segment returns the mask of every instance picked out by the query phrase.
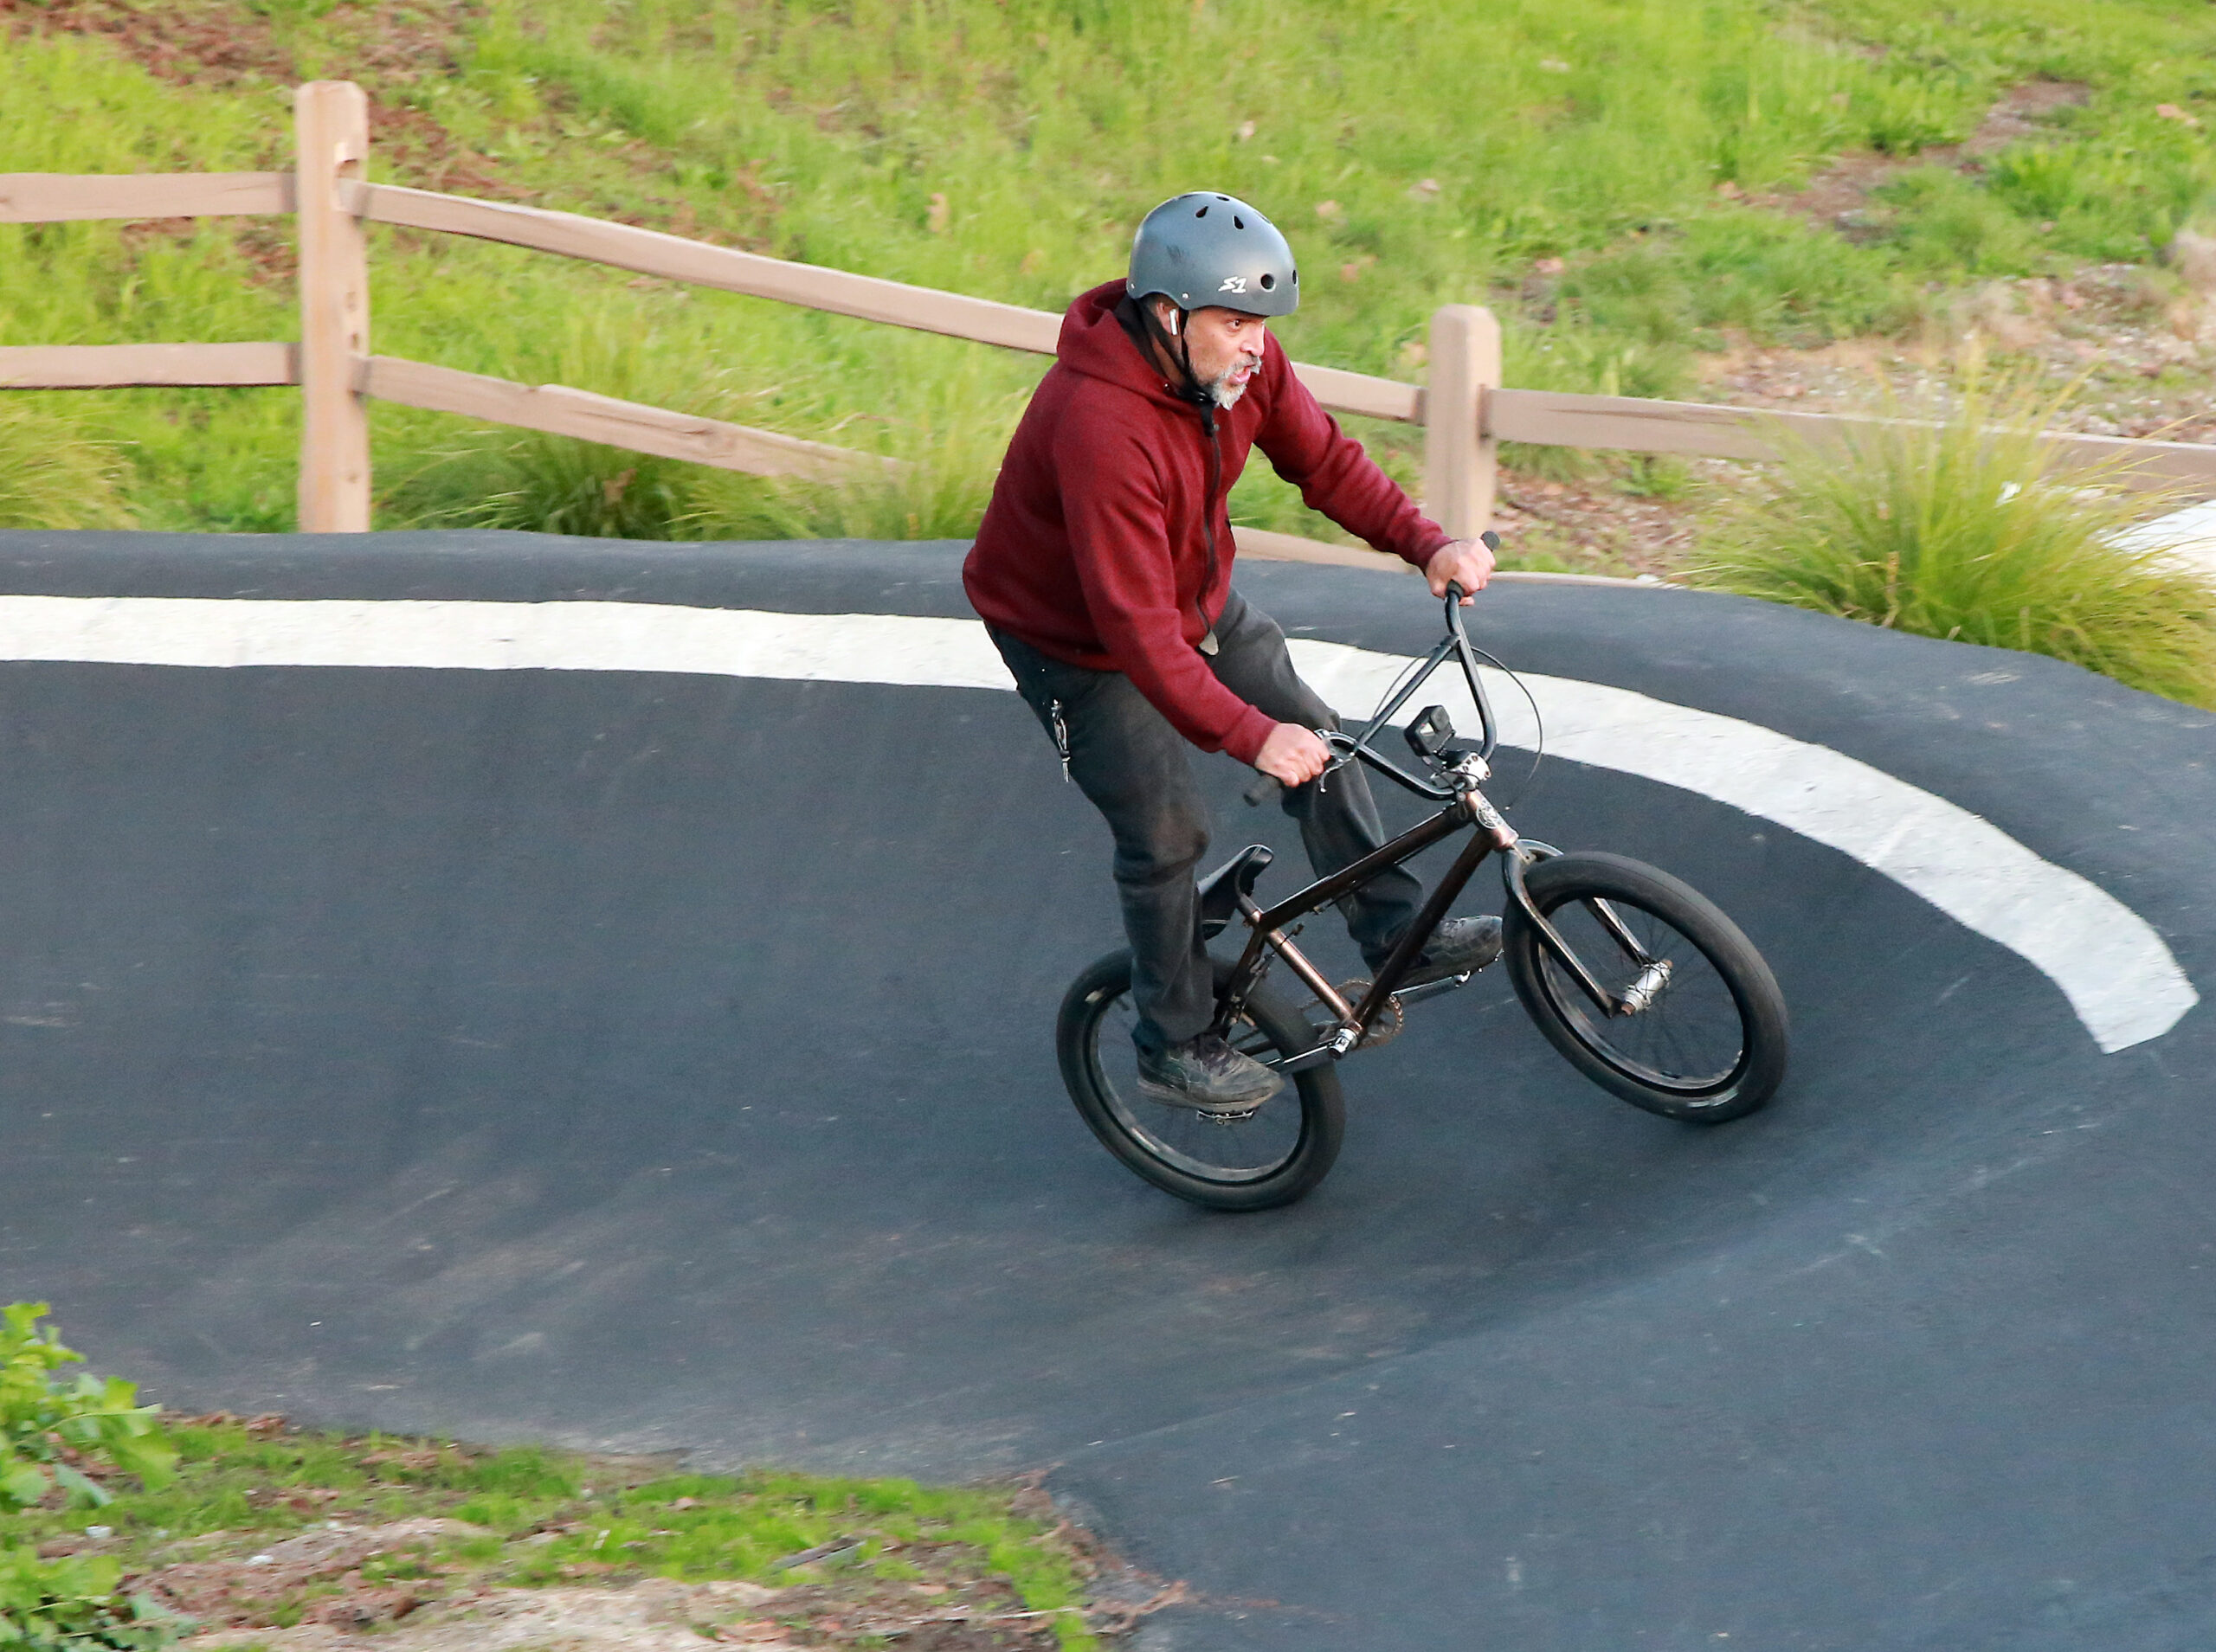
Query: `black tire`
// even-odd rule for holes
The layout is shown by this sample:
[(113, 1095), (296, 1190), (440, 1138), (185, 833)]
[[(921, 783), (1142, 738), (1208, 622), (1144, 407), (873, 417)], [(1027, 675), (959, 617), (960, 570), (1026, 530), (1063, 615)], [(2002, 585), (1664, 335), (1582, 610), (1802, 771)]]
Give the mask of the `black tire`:
[[(1338, 1154), (1343, 1134), (1343, 1102), (1337, 1073), (1329, 1064), (1298, 1075), (1249, 1118), (1233, 1122), (1213, 1122), (1196, 1112), (1147, 1101), (1137, 1090), (1130, 954), (1120, 950), (1096, 961), (1071, 984), (1057, 1018), (1057, 1052), (1066, 1088), (1081, 1117), (1105, 1147), (1131, 1170), (1165, 1192), (1213, 1210), (1249, 1212), (1281, 1206), (1302, 1198), (1326, 1175)], [(1317, 1036), (1307, 1022), (1265, 990), (1251, 993), (1231, 1042), (1251, 1053), (1297, 1054), (1312, 1046)], [(1233, 966), (1216, 960), (1216, 987), (1221, 992)]]
[(1787, 1007), (1771, 972), (1755, 948), (1719, 909), (1681, 880), (1641, 862), (1606, 853), (1580, 852), (1535, 862), (1525, 875), (1532, 901), (1601, 986), (1620, 996), (1642, 971), (1585, 903), (1605, 899), (1650, 955), (1673, 965), (1669, 982), (1647, 1009), (1633, 1015), (1603, 1016), (1545, 946), (1536, 928), (1511, 900), (1504, 917), (1504, 954), (1517, 996), (1543, 1033), (1575, 1067), (1605, 1090), (1636, 1106), (1672, 1119), (1715, 1123), (1745, 1116), (1768, 1102), (1785, 1075), (1789, 1039)]

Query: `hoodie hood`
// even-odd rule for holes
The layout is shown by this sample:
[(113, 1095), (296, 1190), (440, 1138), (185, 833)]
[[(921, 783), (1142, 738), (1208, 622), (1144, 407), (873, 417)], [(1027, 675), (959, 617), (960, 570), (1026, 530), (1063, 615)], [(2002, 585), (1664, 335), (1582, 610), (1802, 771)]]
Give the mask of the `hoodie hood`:
[(1118, 386), (1163, 405), (1189, 409), (1197, 405), (1189, 398), (1179, 395), (1127, 329), (1118, 312), (1126, 294), (1127, 283), (1119, 278), (1082, 294), (1065, 313), (1056, 348), (1057, 360), (1074, 371)]
[(1447, 538), (1342, 431), (1300, 383), (1278, 341), (1266, 336), (1262, 368), (1233, 406), (1219, 409), (1180, 396), (1125, 325), (1122, 280), (1085, 292), (1066, 312), (1055, 354), (1014, 435), (964, 569), (965, 588), (980, 619), (1052, 659), (1092, 672), (1121, 672), (1194, 745), (1251, 762), (1275, 723), (1219, 680), (1201, 646), (1228, 600), (1235, 543), (1226, 503), (1254, 446), (1307, 502), (1350, 531), (1420, 566)]

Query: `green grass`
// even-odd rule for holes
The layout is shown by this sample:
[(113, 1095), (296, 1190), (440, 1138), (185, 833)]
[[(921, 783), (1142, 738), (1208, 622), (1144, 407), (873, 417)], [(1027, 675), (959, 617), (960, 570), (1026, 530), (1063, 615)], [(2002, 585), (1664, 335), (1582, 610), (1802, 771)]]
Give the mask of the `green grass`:
[[(2216, 16), (2148, 0), (1963, 0), (1941, 15), (1906, 0), (1510, 0), (1478, 8), (1445, 0), (541, 0), (461, 5), (172, 0), (261, 40), (297, 74), (346, 74), (482, 155), (516, 196), (873, 273), (1052, 309), (1120, 268), (1132, 224), (1159, 197), (1202, 182), (1245, 193), (1288, 227), (1310, 279), (1285, 341), (1298, 357), (1408, 377), (1436, 305), (1475, 299), (1504, 312), (1514, 382), (1648, 395), (1684, 389), (1695, 354), (1733, 337), (1793, 344), (1914, 328), (1949, 285), (2101, 260), (2147, 260), (2206, 204), (2216, 173), (2209, 132), (2154, 113), (2160, 102), (2216, 113)], [(721, 478), (386, 407), (374, 417), (383, 524), (480, 521), (653, 535), (963, 532), (973, 524), (1039, 359), (646, 281), (508, 248), (380, 231), (372, 301), (376, 348), (529, 382), (569, 382), (912, 460), (902, 485), (858, 493)], [(289, 263), (277, 228), (214, 222), (187, 231), (94, 224), (0, 228), (0, 344), (291, 337)], [(31, 171), (283, 165), (287, 130), (280, 77), (161, 81), (109, 42), (48, 32), (24, 11), (0, 45), (0, 166)], [(267, 530), (290, 525), (295, 409), (281, 391), (42, 395), (128, 457), (124, 497), (145, 526)], [(2086, 81), (2091, 100), (1971, 176), (1925, 167), (1893, 183), (1859, 243), (1717, 193), (1792, 190), (1837, 155), (1865, 149), (1904, 157), (1966, 135), (2004, 88), (2039, 75)], [(1292, 493), (1258, 466), (1234, 502), (1242, 521), (1315, 530)], [(412, 14), (446, 45), (397, 67), (364, 46), (380, 21)], [(1392, 472), (1418, 483), (1418, 432), (1356, 422)], [(383, 151), (372, 174), (423, 182), (421, 142)]]
[(42, 410), (26, 398), (0, 399), (0, 529), (67, 529), (122, 527), (132, 524), (121, 489), (125, 462), (120, 450), (61, 411)]
[(2121, 550), (2112, 541), (2148, 508), (2148, 498), (2123, 490), (2120, 467), (2072, 464), (2032, 435), (2052, 408), (2021, 387), (1987, 380), (1973, 369), (1955, 408), (1932, 424), (1901, 421), (1854, 435), (1840, 449), (1800, 447), (1746, 479), (1711, 524), (1704, 564), (1691, 571), (1691, 581), (1918, 634), (2052, 655), (2173, 699), (2216, 708), (2216, 586), (2153, 552)]
[[(177, 1478), (159, 1490), (126, 1490), (100, 1508), (43, 1507), (13, 1518), (22, 1540), (55, 1545), (102, 1527), (101, 1552), (122, 1559), (127, 1580), (180, 1558), (235, 1562), (277, 1539), (337, 1520), (357, 1527), (439, 1515), (484, 1528), (485, 1533), (370, 1559), (346, 1578), (319, 1578), (270, 1599), (242, 1595), (243, 1618), (283, 1624), (340, 1589), (409, 1583), (428, 1600), (479, 1588), (589, 1583), (615, 1586), (647, 1576), (695, 1582), (732, 1578), (804, 1592), (761, 1608), (774, 1617), (802, 1617), (873, 1597), (880, 1606), (903, 1597), (886, 1586), (934, 1578), (948, 1599), (1002, 1600), (1055, 1617), (1060, 1645), (1079, 1649), (1097, 1643), (1073, 1609), (1083, 1604), (1084, 1578), (1068, 1545), (1002, 1489), (924, 1488), (911, 1481), (844, 1479), (770, 1471), (718, 1475), (674, 1473), (646, 1459), (595, 1458), (529, 1446), (486, 1450), (417, 1439), (268, 1431), (206, 1420), (170, 1430), (179, 1454)], [(858, 1551), (817, 1565), (791, 1566), (793, 1555), (845, 1538), (860, 1539)]]

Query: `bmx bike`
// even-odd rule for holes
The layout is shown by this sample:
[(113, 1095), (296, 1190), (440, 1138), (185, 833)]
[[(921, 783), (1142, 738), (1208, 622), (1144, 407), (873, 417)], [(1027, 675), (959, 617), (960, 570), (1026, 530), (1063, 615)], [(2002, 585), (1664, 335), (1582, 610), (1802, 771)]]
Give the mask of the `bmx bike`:
[[(1239, 920), (1247, 930), (1236, 959), (1214, 958), (1218, 1014), (1211, 1030), (1291, 1081), (1278, 1095), (1244, 1114), (1211, 1114), (1146, 1100), (1137, 1084), (1130, 953), (1113, 951), (1085, 968), (1067, 990), (1057, 1017), (1057, 1056), (1070, 1097), (1093, 1133), (1124, 1166), (1161, 1189), (1209, 1208), (1247, 1212), (1288, 1205), (1314, 1188), (1332, 1167), (1343, 1139), (1343, 1102), (1337, 1064), (1398, 1037), (1414, 1005), (1466, 986), (1472, 973), (1406, 985), (1425, 943), (1485, 858), (1498, 853), (1504, 890), (1503, 957), (1518, 1000), (1553, 1047), (1592, 1083), (1633, 1105), (1674, 1120), (1715, 1124), (1748, 1115), (1769, 1100), (1786, 1072), (1789, 1028), (1784, 1000), (1762, 955), (1718, 907), (1681, 880), (1652, 865), (1607, 852), (1568, 852), (1517, 834), (1480, 788), (1490, 779), (1498, 730), (1460, 614), (1460, 588), (1449, 586), (1444, 637), (1356, 734), (1318, 729), (1332, 755), (1322, 778), (1356, 761), (1440, 808), (1363, 858), (1266, 908), (1253, 893), (1273, 852), (1250, 845), (1199, 883), (1202, 933), (1212, 940)], [(1375, 979), (1335, 985), (1292, 942), (1300, 924), (1382, 872), (1464, 831), (1472, 834)], [(1393, 718), (1450, 658), (1459, 663), (1482, 728), (1476, 745), (1459, 741), (1444, 706), (1427, 705), (1404, 728), (1414, 768), (1386, 758), (1374, 744)], [(1308, 995), (1289, 1000), (1266, 980), (1280, 962)], [(1246, 795), (1257, 805), (1282, 789), (1266, 775)]]

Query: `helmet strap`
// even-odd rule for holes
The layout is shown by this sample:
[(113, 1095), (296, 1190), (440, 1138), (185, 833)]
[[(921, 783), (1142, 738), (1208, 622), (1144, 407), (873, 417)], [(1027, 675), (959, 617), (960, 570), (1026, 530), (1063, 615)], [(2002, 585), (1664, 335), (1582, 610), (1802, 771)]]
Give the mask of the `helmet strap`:
[(1148, 332), (1163, 346), (1165, 352), (1177, 363), (1183, 379), (1182, 394), (1195, 402), (1211, 400), (1197, 379), (1190, 362), (1189, 325), (1191, 312), (1179, 305), (1176, 309), (1177, 325), (1173, 329), (1163, 326), (1150, 298), (1140, 305)]

